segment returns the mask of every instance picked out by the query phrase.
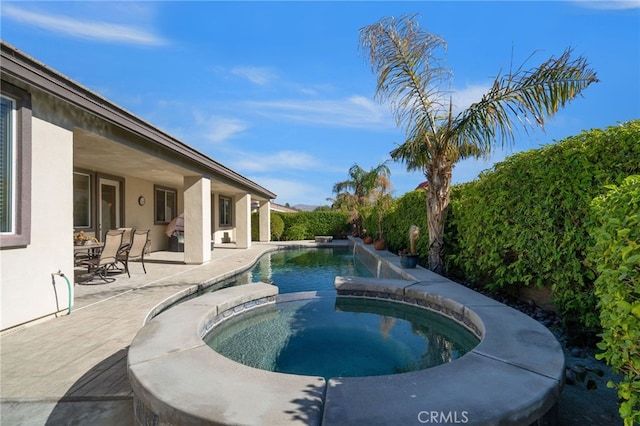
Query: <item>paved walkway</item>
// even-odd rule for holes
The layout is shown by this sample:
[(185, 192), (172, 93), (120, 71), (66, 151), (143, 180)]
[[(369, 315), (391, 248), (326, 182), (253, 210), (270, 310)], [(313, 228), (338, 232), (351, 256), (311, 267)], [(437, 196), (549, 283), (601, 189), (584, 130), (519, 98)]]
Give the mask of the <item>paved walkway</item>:
[[(127, 352), (129, 345), (153, 307), (179, 292), (192, 288), (197, 284), (210, 283), (235, 274), (253, 264), (262, 254), (282, 244), (274, 243), (255, 243), (250, 249), (215, 248), (212, 253), (212, 261), (203, 265), (186, 265), (178, 262), (167, 263), (168, 258), (177, 254), (155, 253), (150, 257), (154, 262), (145, 262), (148, 274), (144, 274), (139, 263), (131, 264), (131, 279), (122, 274), (113, 284), (75, 285), (75, 302), (71, 314), (3, 333), (0, 340), (0, 425), (82, 424), (101, 425), (133, 425), (132, 393), (127, 376)], [(66, 291), (66, 282), (58, 278), (59, 291)], [(315, 243), (301, 243), (313, 247)]]

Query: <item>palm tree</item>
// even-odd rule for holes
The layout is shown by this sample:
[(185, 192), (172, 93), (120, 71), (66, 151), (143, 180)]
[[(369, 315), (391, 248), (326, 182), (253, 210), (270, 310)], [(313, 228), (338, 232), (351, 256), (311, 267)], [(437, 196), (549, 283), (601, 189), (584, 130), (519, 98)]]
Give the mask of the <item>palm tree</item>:
[(568, 49), (558, 58), (552, 57), (536, 68), (525, 70), (522, 66), (503, 75), (498, 74), (489, 90), (480, 101), (455, 114), (451, 98), (443, 85), (451, 81), (453, 73), (441, 63), (447, 45), (443, 39), (420, 29), (414, 15), (403, 15), (397, 19), (388, 17), (360, 30), (360, 43), (377, 76), (376, 98), (381, 102), (390, 101), (398, 124), (406, 128), (406, 141), (391, 152), (392, 159), (405, 163), (408, 170), (422, 170), (429, 184), (427, 190), (427, 209), (429, 244), (429, 269), (440, 273), (443, 269), (444, 226), (450, 198), (450, 187), (453, 167), (460, 160), (471, 157), (488, 157), (493, 146), (514, 143), (514, 128), (516, 124), (527, 132), (544, 125), (545, 118), (551, 116), (592, 83), (597, 82), (596, 74), (582, 57), (571, 59), (572, 50)]
[(357, 235), (362, 235), (361, 224), (361, 212), (362, 208), (370, 206), (372, 193), (378, 184), (381, 175), (390, 176), (390, 171), (385, 161), (367, 172), (356, 163), (348, 170), (349, 179), (334, 184), (333, 192), (337, 194), (332, 207), (348, 211), (350, 216), (350, 221), (355, 224)]

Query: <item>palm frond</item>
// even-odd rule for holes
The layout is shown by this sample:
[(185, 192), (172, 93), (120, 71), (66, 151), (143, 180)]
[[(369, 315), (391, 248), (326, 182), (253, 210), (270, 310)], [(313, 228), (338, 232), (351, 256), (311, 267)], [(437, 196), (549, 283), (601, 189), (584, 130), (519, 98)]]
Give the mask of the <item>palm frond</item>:
[(446, 43), (441, 37), (420, 30), (414, 15), (404, 15), (398, 18), (390, 17), (384, 18), (375, 24), (360, 29), (360, 44), (368, 56), (373, 70), (378, 77), (377, 82), (376, 96), (380, 101), (391, 100), (391, 105), (398, 124), (404, 126), (408, 131), (416, 126), (435, 130), (437, 126), (437, 115), (446, 105), (442, 92), (439, 88), (440, 83), (451, 78), (450, 69), (441, 65), (441, 59), (438, 53), (446, 51)]
[(465, 143), (481, 148), (481, 152), (488, 152), (491, 146), (496, 143), (504, 145), (513, 142), (515, 133), (514, 123), (527, 132), (537, 127), (544, 128), (545, 121), (578, 95), (591, 84), (598, 81), (595, 71), (589, 68), (586, 59), (582, 57), (571, 59), (572, 49), (567, 49), (559, 58), (552, 57), (538, 67), (530, 70), (525, 70), (521, 67), (513, 73), (496, 77), (490, 90), (479, 101), (460, 113), (453, 121), (451, 133), (457, 138), (459, 147)]

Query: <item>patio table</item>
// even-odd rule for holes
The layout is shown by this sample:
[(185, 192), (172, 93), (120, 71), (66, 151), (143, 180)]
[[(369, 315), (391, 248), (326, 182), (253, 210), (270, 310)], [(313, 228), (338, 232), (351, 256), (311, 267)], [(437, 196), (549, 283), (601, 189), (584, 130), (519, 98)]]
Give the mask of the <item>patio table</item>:
[(88, 259), (93, 258), (99, 255), (104, 245), (102, 242), (98, 243), (93, 242), (80, 245), (74, 245), (74, 259), (76, 264), (80, 261)]

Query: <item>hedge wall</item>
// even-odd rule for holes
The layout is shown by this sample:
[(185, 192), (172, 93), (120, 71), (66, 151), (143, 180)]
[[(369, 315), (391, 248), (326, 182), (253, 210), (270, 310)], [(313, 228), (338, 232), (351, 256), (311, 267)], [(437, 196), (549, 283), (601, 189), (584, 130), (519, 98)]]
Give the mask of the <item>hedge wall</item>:
[[(389, 251), (396, 253), (401, 250), (408, 249), (409, 245), (408, 233), (410, 226), (415, 225), (421, 228), (421, 233), (417, 243), (417, 251), (420, 256), (420, 264), (425, 265), (428, 258), (428, 235), (426, 213), (426, 192), (423, 190), (416, 190), (407, 193), (395, 200), (392, 208), (385, 216), (383, 220), (384, 238)], [(375, 229), (377, 229), (377, 216), (373, 215), (375, 219)]]
[(606, 360), (623, 378), (619, 384), (609, 383), (613, 387), (617, 387), (621, 402), (619, 411), (625, 425), (630, 426), (640, 423), (640, 176), (633, 176), (626, 179), (620, 187), (610, 187), (608, 193), (595, 199), (592, 204), (595, 223), (591, 231), (596, 243), (590, 255), (597, 267), (599, 276), (595, 282), (595, 292), (597, 296), (602, 328), (602, 342), (597, 346), (605, 352), (596, 357)]
[[(348, 217), (347, 213), (335, 211), (318, 211), (291, 213), (272, 212), (271, 213), (271, 239), (275, 241), (282, 240), (304, 240), (312, 239), (318, 235), (323, 235), (332, 236), (335, 238), (345, 238), (349, 228)], [(256, 241), (259, 234), (259, 226), (257, 219), (252, 218), (252, 236)]]
[(603, 193), (605, 185), (621, 183), (625, 177), (640, 172), (640, 119), (602, 130), (592, 130), (539, 149), (515, 154), (481, 175), (478, 180), (456, 187), (452, 193), (448, 229), (445, 244), (449, 245), (447, 257), (447, 264), (451, 272), (476, 282), (500, 288), (518, 285), (552, 286), (554, 303), (568, 325), (582, 327), (588, 332), (595, 332), (599, 325), (595, 294), (593, 290), (594, 270), (586, 260), (587, 248), (594, 244), (586, 225), (592, 199)]

